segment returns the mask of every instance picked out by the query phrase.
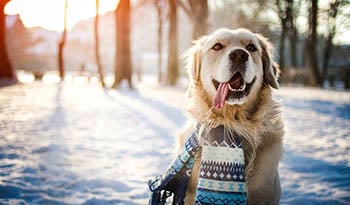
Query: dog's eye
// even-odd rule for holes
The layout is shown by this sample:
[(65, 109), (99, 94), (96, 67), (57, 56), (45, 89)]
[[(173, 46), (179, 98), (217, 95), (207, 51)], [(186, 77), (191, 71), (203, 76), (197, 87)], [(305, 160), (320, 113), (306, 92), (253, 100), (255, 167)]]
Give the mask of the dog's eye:
[(211, 48), (216, 51), (220, 50), (224, 48), (224, 44), (223, 46), (221, 43), (217, 43)]
[(253, 52), (257, 51), (257, 47), (256, 49), (255, 45), (251, 44), (248, 44), (246, 47), (247, 50), (251, 52)]

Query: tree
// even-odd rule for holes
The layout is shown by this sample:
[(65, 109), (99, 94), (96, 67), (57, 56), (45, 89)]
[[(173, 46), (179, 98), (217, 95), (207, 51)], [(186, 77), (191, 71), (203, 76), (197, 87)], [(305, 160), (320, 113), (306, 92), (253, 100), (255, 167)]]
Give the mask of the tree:
[(6, 46), (6, 16), (4, 12), (4, 11), (6, 4), (11, 0), (0, 0), (0, 79), (5, 79), (3, 80), (15, 82), (17, 81), (17, 79), (11, 63), (9, 59), (9, 57)]
[(98, 68), (98, 72), (99, 74), (100, 80), (102, 87), (105, 87), (104, 77), (104, 73), (102, 65), (100, 61), (99, 48), (99, 36), (98, 32), (99, 20), (99, 0), (96, 0), (96, 12), (94, 25), (95, 41), (95, 51), (96, 63)]
[(176, 0), (168, 0), (169, 8), (169, 23), (168, 44), (168, 54), (167, 67), (167, 71), (166, 84), (169, 85), (175, 85), (177, 81), (178, 75), (178, 61), (177, 34), (177, 13)]
[(308, 24), (309, 30), (307, 44), (307, 65), (310, 71), (310, 85), (313, 86), (322, 86), (322, 81), (320, 75), (318, 66), (317, 49), (317, 26), (318, 6), (318, 0), (311, 0), (311, 2), (309, 10), (309, 20)]
[(208, 4), (208, 0), (187, 0), (188, 4), (186, 4), (180, 0), (178, 0), (178, 2), (180, 6), (185, 12), (190, 19), (193, 24), (193, 30), (192, 37), (194, 40), (208, 33), (208, 17), (209, 11)]
[(64, 27), (61, 39), (58, 44), (58, 62), (59, 76), (61, 81), (64, 80), (65, 73), (64, 64), (63, 52), (66, 40), (67, 30), (67, 16), (68, 0), (65, 0), (64, 13)]
[(177, 4), (183, 9), (190, 19), (193, 24), (193, 29), (192, 38), (196, 39), (203, 35), (207, 34), (208, 26), (208, 0), (188, 0), (187, 4), (179, 0), (168, 0), (169, 8), (169, 25), (168, 48), (167, 76), (166, 83), (169, 85), (175, 85), (179, 74), (178, 68), (177, 39)]
[[(281, 33), (280, 37), (279, 54), (279, 65), (282, 72), (282, 74), (285, 66), (284, 63), (285, 59), (284, 58), (285, 42), (287, 31), (287, 18), (286, 11), (287, 9), (285, 8), (286, 6), (283, 6), (282, 3), (287, 3), (283, 0), (276, 0), (276, 4), (278, 9), (278, 15), (280, 19), (281, 23)], [(288, 8), (288, 3), (287, 5)]]
[(132, 89), (132, 67), (131, 60), (130, 37), (130, 15), (131, 9), (130, 0), (120, 0), (118, 5), (115, 10), (116, 24), (116, 54), (115, 75), (115, 79), (112, 87), (117, 88), (123, 79), (127, 80), (130, 88)]
[(348, 4), (347, 0), (333, 0), (329, 2), (329, 7), (327, 10), (327, 34), (325, 40), (323, 54), (323, 62), (322, 71), (323, 69), (322, 76), (323, 80), (329, 79), (328, 78), (328, 68), (329, 60), (331, 56), (333, 47), (333, 40), (335, 36), (337, 31), (336, 22), (337, 17), (339, 13), (339, 8), (340, 10), (341, 6)]
[(288, 24), (287, 22), (288, 30), (288, 37), (290, 44), (291, 62), (293, 67), (297, 67), (297, 47), (298, 37), (298, 33), (297, 29), (295, 25), (295, 15), (294, 8), (295, 8), (294, 4), (294, 0), (287, 0), (288, 4), (287, 14)]
[(285, 65), (285, 58), (284, 54), (285, 48), (285, 40), (288, 38), (290, 46), (289, 49), (290, 49), (292, 66), (297, 68), (297, 54), (296, 56), (297, 49), (297, 45), (298, 33), (294, 23), (294, 0), (276, 0), (276, 4), (278, 9), (278, 15), (280, 19), (281, 25), (281, 29), (282, 29), (280, 38), (279, 55), (279, 64), (281, 69), (284, 69)]
[(162, 80), (162, 48), (163, 24), (163, 14), (162, 10), (164, 9), (164, 4), (165, 4), (164, 0), (155, 0), (154, 2), (157, 10), (158, 22), (158, 40), (157, 44), (158, 52), (158, 82), (160, 83)]

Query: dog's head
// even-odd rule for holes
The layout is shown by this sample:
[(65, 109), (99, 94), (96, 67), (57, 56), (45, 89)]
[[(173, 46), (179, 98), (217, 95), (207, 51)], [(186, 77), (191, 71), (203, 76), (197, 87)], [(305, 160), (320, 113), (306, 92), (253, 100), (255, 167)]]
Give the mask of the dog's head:
[(254, 100), (262, 86), (269, 86), (278, 89), (278, 84), (277, 79), (279, 72), (277, 65), (272, 59), (271, 52), (272, 47), (268, 41), (260, 35), (256, 34), (244, 29), (233, 30), (223, 29), (219, 29), (212, 34), (204, 37), (195, 42), (195, 45), (186, 53), (187, 65), (192, 83), (189, 92), (190, 97), (195, 97), (192, 92), (195, 88), (194, 84), (200, 85), (203, 92), (205, 92), (206, 98), (209, 107), (213, 106), (215, 101), (221, 98), (223, 106), (240, 106)]

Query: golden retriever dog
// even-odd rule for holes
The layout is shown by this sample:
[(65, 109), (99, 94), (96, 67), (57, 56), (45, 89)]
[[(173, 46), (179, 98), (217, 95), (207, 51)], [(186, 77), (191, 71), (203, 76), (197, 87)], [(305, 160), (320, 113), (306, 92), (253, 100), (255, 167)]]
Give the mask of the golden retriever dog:
[[(226, 132), (234, 133), (242, 138), (246, 168), (245, 172), (246, 176), (247, 203), (251, 205), (264, 204), (268, 205), (279, 204), (281, 192), (278, 170), (278, 164), (282, 155), (282, 138), (284, 134), (284, 125), (281, 113), (281, 105), (272, 99), (272, 88), (277, 89), (279, 85), (277, 80), (279, 73), (278, 65), (272, 60), (272, 46), (264, 37), (244, 29), (231, 30), (227, 29), (220, 29), (209, 35), (201, 38), (184, 54), (190, 79), (190, 85), (188, 90), (186, 108), (189, 113), (191, 120), (177, 138), (177, 148), (182, 147), (188, 137), (195, 129), (197, 124), (201, 124), (205, 129), (224, 125)], [(195, 193), (198, 180), (201, 156), (197, 156), (192, 172), (184, 204), (194, 204)]]

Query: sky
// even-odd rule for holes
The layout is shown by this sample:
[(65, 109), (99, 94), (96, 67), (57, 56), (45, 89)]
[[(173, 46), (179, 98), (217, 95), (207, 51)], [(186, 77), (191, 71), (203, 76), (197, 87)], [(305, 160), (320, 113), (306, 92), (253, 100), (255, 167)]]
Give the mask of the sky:
[[(60, 31), (63, 30), (64, 0), (11, 0), (6, 6), (5, 13), (10, 14), (20, 14), (21, 18), (23, 22), (26, 27), (31, 27), (40, 26), (50, 30)], [(95, 0), (68, 0), (67, 25), (68, 29), (73, 27), (78, 21), (92, 17), (95, 15)], [(117, 4), (118, 0), (100, 0), (100, 7), (99, 12), (104, 13), (115, 9)]]
[[(6, 5), (5, 12), (7, 14), (20, 14), (22, 21), (26, 27), (32, 27), (39, 26), (50, 30), (61, 31), (63, 30), (64, 0), (12, 0)], [(95, 14), (95, 0), (68, 0), (67, 26), (69, 30), (79, 21), (93, 17)], [(347, 27), (341, 28), (338, 25), (338, 33), (335, 39), (334, 38), (335, 43), (346, 44), (350, 44), (350, 38), (349, 40), (350, 31)], [(100, 0), (100, 8), (99, 12), (102, 14), (115, 9), (119, 0)], [(319, 6), (322, 8), (329, 3), (329, 0), (320, 0)], [(325, 25), (319, 25), (319, 30), (322, 34), (325, 29)], [(306, 25), (308, 19), (304, 18), (299, 18), (303, 20), (302, 25)]]

